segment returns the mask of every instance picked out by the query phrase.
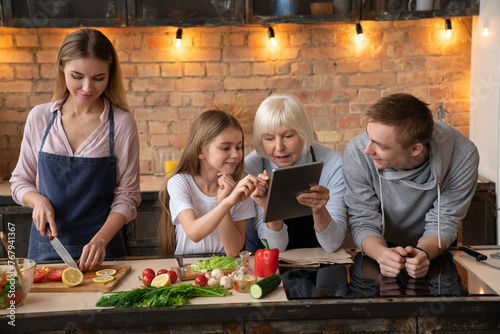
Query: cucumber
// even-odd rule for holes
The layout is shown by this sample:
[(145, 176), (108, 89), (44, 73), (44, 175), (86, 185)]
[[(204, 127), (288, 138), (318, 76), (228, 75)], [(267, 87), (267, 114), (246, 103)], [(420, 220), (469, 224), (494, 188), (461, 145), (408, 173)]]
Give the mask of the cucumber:
[(251, 285), (249, 293), (254, 299), (258, 299), (269, 293), (277, 288), (281, 283), (281, 279), (279, 275), (277, 274), (273, 274)]

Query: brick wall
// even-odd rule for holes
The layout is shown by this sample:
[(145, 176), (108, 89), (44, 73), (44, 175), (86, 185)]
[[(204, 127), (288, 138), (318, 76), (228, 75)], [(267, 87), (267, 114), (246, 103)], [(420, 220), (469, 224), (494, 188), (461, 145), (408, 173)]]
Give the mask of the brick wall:
[[(185, 28), (181, 48), (174, 46), (175, 27), (135, 28), (99, 28), (111, 39), (118, 51), (122, 65), (130, 104), (138, 124), (141, 149), (141, 173), (150, 173), (153, 151), (161, 146), (180, 151), (184, 144), (190, 121), (201, 112), (214, 105), (230, 106), (236, 103), (247, 112), (247, 142), (251, 142), (251, 119), (261, 101), (272, 93), (285, 92), (297, 95), (305, 104), (320, 142), (342, 152), (349, 139), (363, 131), (365, 124), (361, 116), (368, 106), (384, 95), (397, 92), (409, 92), (425, 100), (433, 111), (442, 101), (447, 110), (446, 121), (468, 136), (469, 128), (469, 97), (472, 18), (452, 18), (453, 33), (451, 39), (444, 39), (444, 19), (428, 19), (412, 21), (362, 22), (365, 38), (364, 42), (357, 41), (353, 24), (342, 23), (309, 25), (283, 24), (274, 26), (277, 43), (274, 47), (269, 45), (266, 28), (259, 26)], [(53, 86), (53, 66), (58, 48), (64, 37), (75, 29), (19, 29), (0, 27), (0, 175), (8, 176), (16, 164), (25, 120), (29, 111), (33, 106), (50, 100)]]

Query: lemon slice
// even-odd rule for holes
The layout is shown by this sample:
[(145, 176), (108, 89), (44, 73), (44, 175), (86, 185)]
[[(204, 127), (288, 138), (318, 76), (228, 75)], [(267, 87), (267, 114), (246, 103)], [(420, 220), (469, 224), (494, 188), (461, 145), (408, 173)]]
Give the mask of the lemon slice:
[(83, 279), (83, 274), (79, 269), (71, 267), (67, 267), (63, 272), (62, 275), (62, 280), (65, 285), (72, 287), (76, 286), (82, 283)]
[(110, 282), (115, 279), (114, 278), (113, 276), (100, 276), (93, 278), (93, 282), (100, 283), (106, 283)]
[(114, 269), (108, 268), (110, 269), (103, 269), (96, 272), (96, 275), (99, 276), (112, 276), (116, 274), (116, 270)]
[(157, 276), (156, 276), (151, 283), (151, 286), (156, 287), (163, 287), (170, 286), (171, 284), (170, 276), (166, 274), (161, 274)]

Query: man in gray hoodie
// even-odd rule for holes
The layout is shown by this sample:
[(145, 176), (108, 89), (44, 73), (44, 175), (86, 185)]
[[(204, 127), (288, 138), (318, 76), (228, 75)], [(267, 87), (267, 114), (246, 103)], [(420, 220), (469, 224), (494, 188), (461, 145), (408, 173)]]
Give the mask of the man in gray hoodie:
[(343, 171), (346, 188), (345, 199), (350, 217), (349, 224), (356, 245), (367, 255), (377, 261), (383, 276), (395, 277), (405, 268), (411, 277), (424, 277), (427, 273), (431, 261), (447, 249), (456, 239), (460, 221), (466, 214), (477, 185), (479, 157), (476, 146), (452, 127), (433, 118), (427, 104), (408, 94), (393, 94), (381, 99), (369, 108), (366, 114), (368, 120), (366, 131), (350, 140), (345, 150), (343, 158)]

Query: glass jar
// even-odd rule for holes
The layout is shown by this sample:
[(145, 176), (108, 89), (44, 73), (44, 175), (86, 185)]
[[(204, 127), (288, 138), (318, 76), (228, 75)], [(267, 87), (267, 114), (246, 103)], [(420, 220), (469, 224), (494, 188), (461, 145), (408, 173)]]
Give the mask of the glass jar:
[(247, 251), (242, 251), (239, 255), (239, 259), (236, 260), (235, 267), (235, 271), (233, 275), (234, 287), (236, 291), (244, 293), (248, 293), (251, 285), (256, 282), (258, 278), (257, 276), (249, 265), (248, 260), (249, 262), (249, 257), (251, 253)]

